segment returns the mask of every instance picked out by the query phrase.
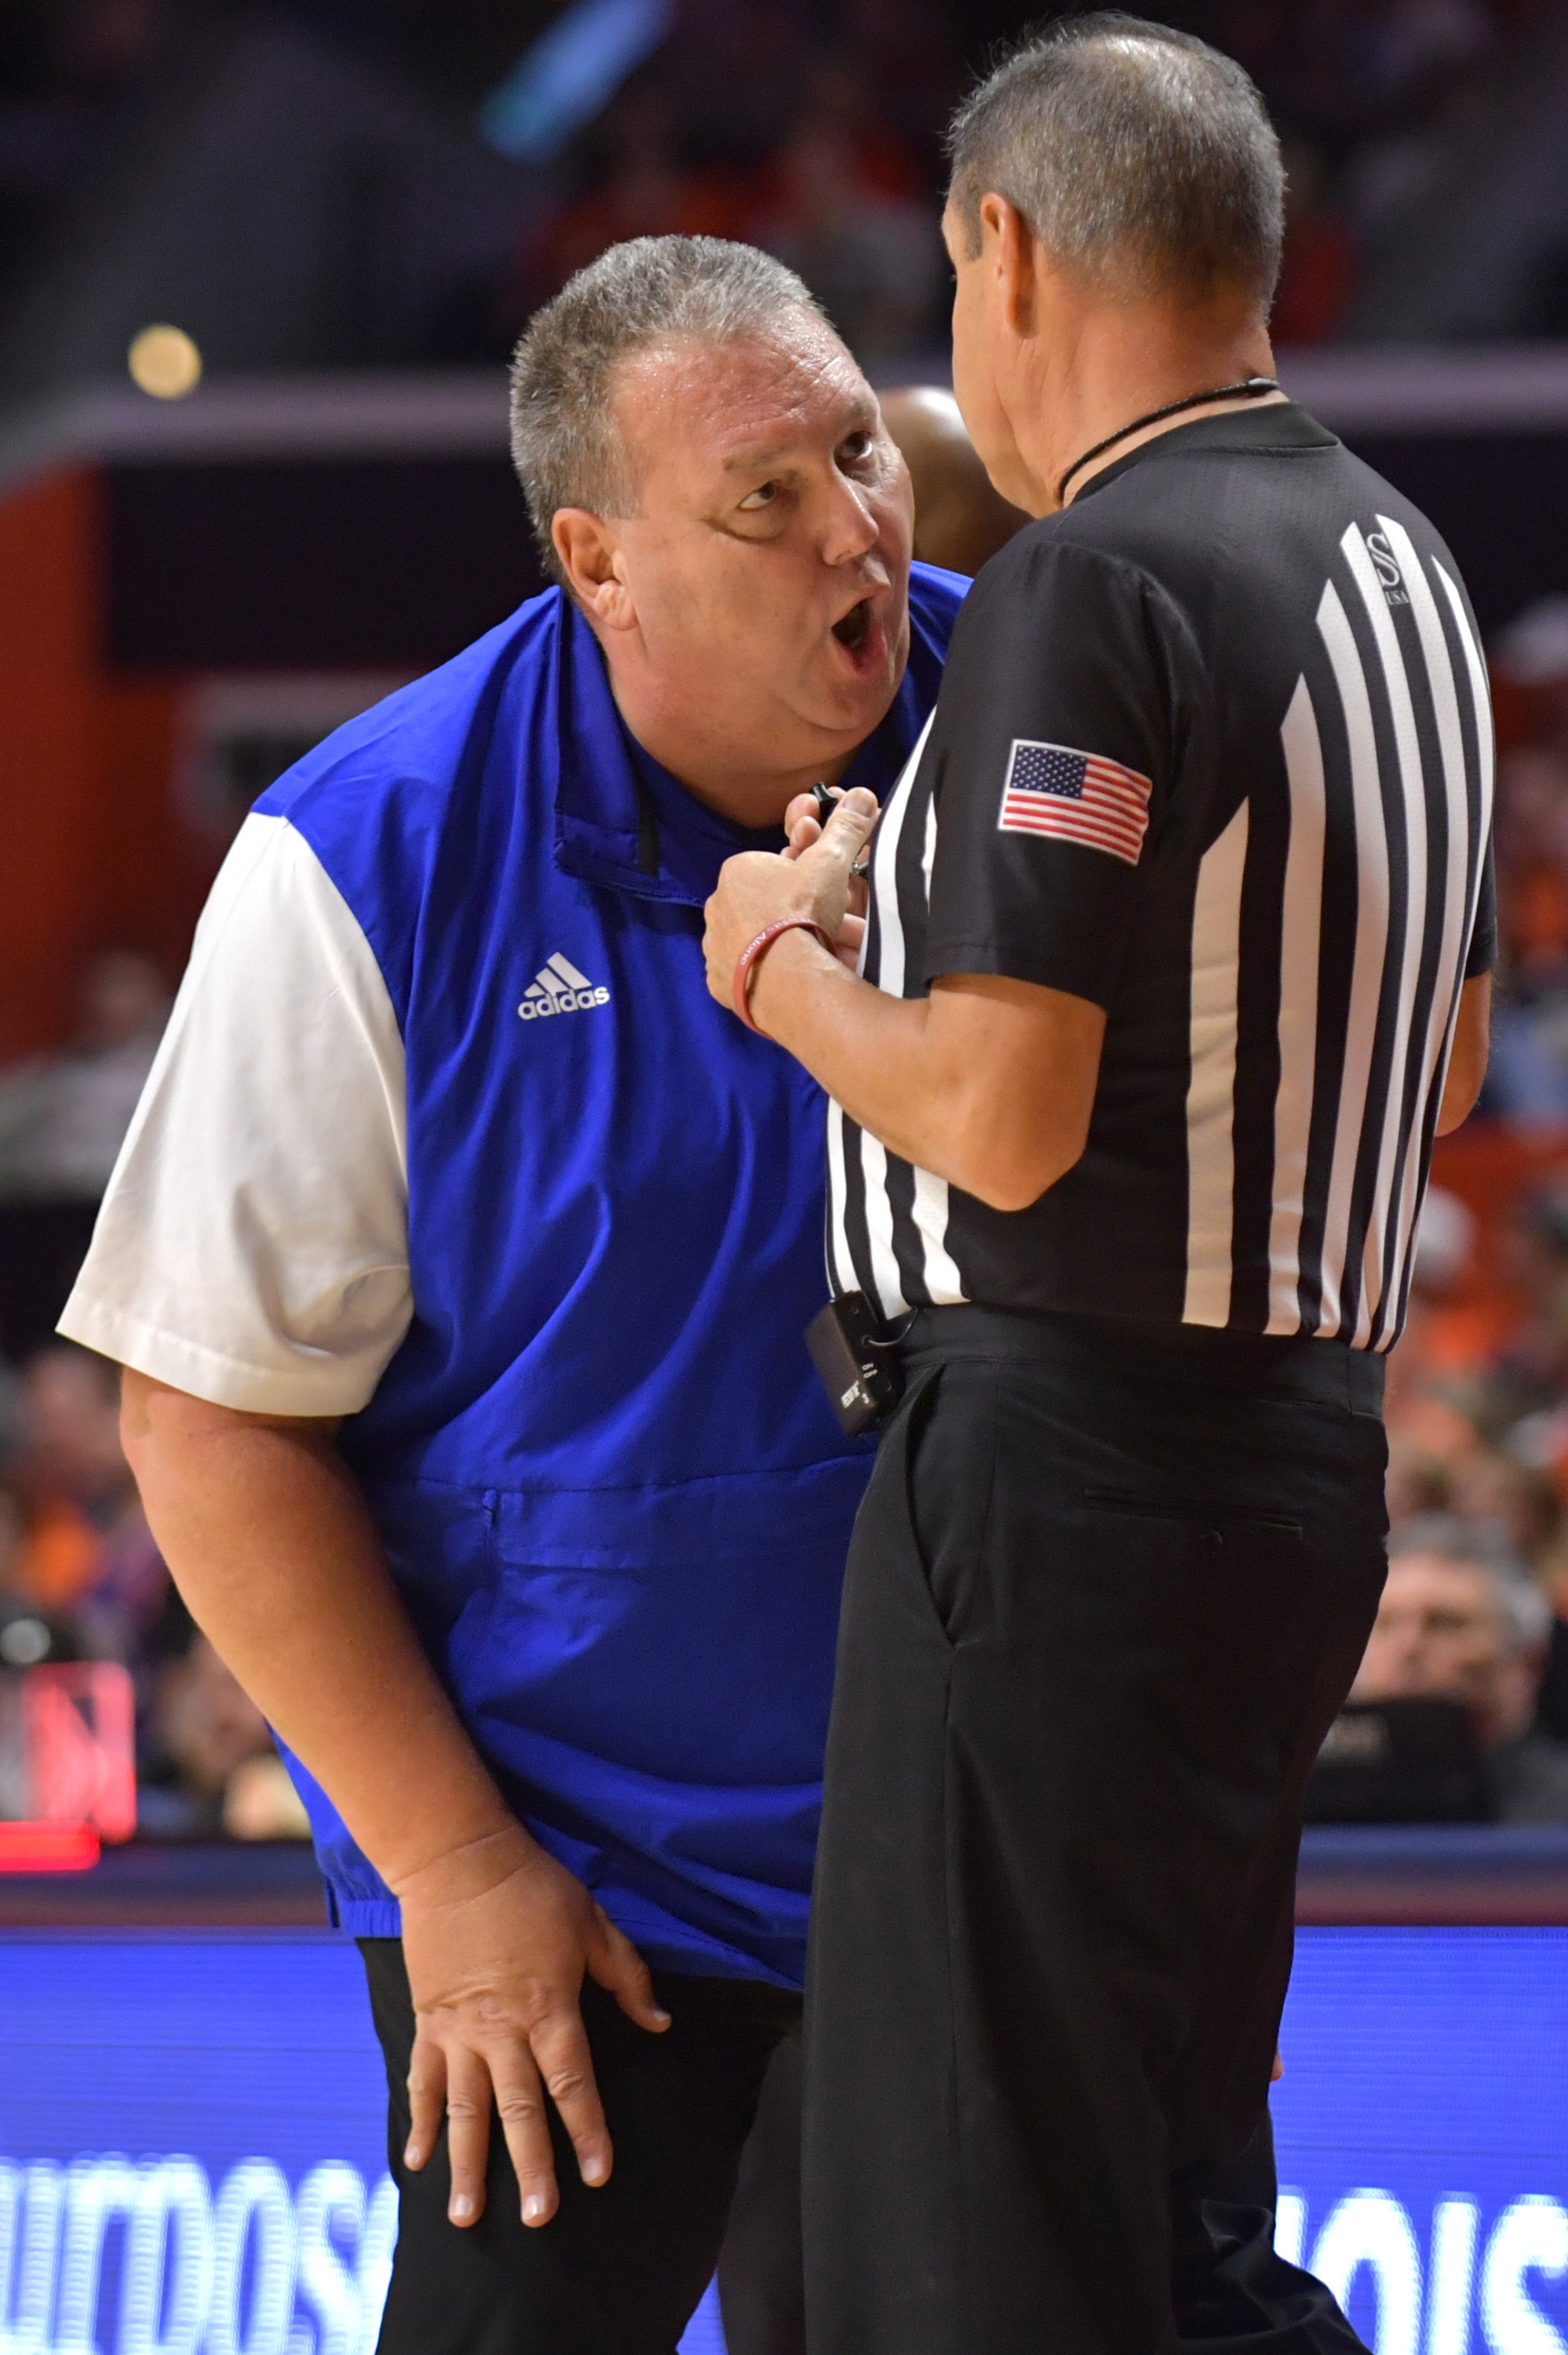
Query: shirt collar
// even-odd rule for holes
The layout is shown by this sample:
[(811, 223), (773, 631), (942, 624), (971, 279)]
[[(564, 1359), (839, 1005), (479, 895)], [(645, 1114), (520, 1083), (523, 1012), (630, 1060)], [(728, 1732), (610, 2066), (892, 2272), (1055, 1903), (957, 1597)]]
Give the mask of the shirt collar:
[(1338, 447), (1338, 440), (1297, 403), (1286, 402), (1192, 419), (1171, 427), (1093, 474), (1071, 504), (1075, 506), (1132, 468), (1148, 462), (1180, 457), (1193, 452), (1278, 453)]
[[(699, 908), (715, 887), (723, 860), (737, 850), (781, 847), (782, 830), (752, 831), (736, 826), (702, 805), (630, 736), (613, 699), (601, 649), (581, 612), (563, 598), (558, 633), (556, 701), (559, 776), (556, 798), (556, 862), (564, 872), (642, 898)], [(940, 678), (940, 660), (912, 628), (911, 661), (888, 715), (855, 755), (843, 784), (869, 786), (881, 800), (895, 783), (916, 740)]]

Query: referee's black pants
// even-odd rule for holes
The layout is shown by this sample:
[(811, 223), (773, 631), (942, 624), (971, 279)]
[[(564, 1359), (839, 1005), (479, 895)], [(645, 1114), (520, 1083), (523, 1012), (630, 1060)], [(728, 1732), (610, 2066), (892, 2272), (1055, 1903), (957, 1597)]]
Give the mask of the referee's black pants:
[(1172, 2348), (1311, 2355), (1361, 2346), (1328, 2295), (1207, 2192), (1261, 2123), (1290, 1966), (1300, 1804), (1308, 1769), (1357, 1668), (1384, 1577), (1381, 1367), (1336, 1342), (1275, 1342), (959, 1307), (920, 1312), (908, 1339), (906, 1397), (885, 1433), (850, 1552), (808, 1978), (804, 2211), (811, 2355), (1165, 2355)]

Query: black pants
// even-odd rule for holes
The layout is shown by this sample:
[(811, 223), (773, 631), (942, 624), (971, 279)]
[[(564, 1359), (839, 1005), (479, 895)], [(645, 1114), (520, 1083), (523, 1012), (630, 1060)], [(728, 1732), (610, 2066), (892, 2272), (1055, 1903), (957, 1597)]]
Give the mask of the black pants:
[(406, 2083), (415, 2024), (399, 1941), (361, 1940), (389, 2090), (388, 2159), (399, 2193), (398, 2237), (378, 2355), (671, 2355), (715, 2271), (762, 2083), (776, 2048), (799, 2029), (800, 1998), (760, 1983), (655, 1973), (655, 1987), (674, 2024), (660, 2037), (636, 2028), (596, 1985), (585, 1984), (581, 2006), (617, 2158), (609, 2185), (585, 2190), (563, 2128), (551, 2112), (561, 2208), (546, 2228), (524, 2228), (515, 2178), (501, 2135), (493, 2133), (485, 2212), (478, 2226), (459, 2231), (446, 2220), (450, 2183), (444, 2143), (422, 2172), (410, 2176), (401, 2158), (410, 2125)]
[(1336, 1343), (1255, 1343), (959, 1308), (921, 1312), (910, 1337), (906, 1399), (885, 1434), (852, 1548), (835, 1692), (807, 2002), (805, 2239), (811, 2355), (1165, 2355), (1177, 2346), (1298, 2355), (1360, 2345), (1327, 2295), (1209, 2196), (1213, 2178), (1259, 2128), (1291, 1959), (1300, 1796), (1318, 1747), (1356, 1671), (1384, 1575), (1380, 1370)]
[(742, 2157), (739, 2178), (718, 2266), (720, 2305), (728, 2355), (806, 2355), (800, 2184), (801, 2041), (798, 2032), (780, 2041), (770, 2062), (752, 2130)]

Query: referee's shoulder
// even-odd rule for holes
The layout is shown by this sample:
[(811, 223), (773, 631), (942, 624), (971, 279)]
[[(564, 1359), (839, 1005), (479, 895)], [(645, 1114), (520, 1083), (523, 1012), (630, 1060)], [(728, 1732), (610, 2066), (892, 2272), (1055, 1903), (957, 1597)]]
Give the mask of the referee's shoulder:
[(1120, 600), (1167, 594), (1158, 536), (1139, 527), (1135, 517), (1124, 527), (1120, 518), (1090, 516), (1075, 506), (1025, 525), (978, 573), (965, 608), (966, 628), (973, 629), (981, 615), (997, 602), (1077, 597)]

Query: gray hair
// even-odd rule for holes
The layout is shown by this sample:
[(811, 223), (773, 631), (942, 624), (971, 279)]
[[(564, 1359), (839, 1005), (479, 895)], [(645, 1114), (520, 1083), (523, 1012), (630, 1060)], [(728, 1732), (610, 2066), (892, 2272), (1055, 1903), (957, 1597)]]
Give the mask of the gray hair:
[(1233, 285), (1268, 305), (1277, 279), (1283, 238), (1285, 177), (1278, 142), (1257, 89), (1241, 66), (1192, 36), (1117, 12), (1099, 12), (1060, 22), (1018, 47), (962, 104), (948, 132), (952, 198), (965, 226), (971, 256), (980, 246), (980, 204), (987, 191), (1004, 196), (1022, 214), (1054, 261), (1114, 299), (1146, 296), (1167, 287), (1195, 292)]
[(1549, 1597), (1497, 1522), (1469, 1520), (1447, 1514), (1426, 1514), (1396, 1525), (1389, 1537), (1389, 1561), (1423, 1555), (1487, 1571), (1490, 1577), (1499, 1614), (1516, 1650), (1533, 1650), (1547, 1642), (1553, 1615)]
[(637, 492), (615, 410), (616, 378), (624, 362), (641, 351), (683, 340), (714, 343), (775, 338), (787, 320), (803, 315), (832, 333), (822, 307), (800, 277), (774, 258), (748, 245), (706, 237), (642, 237), (614, 245), (575, 275), (532, 319), (515, 351), (512, 371), (512, 451), (545, 570), (557, 583), (567, 585), (550, 532), (557, 510), (577, 506), (600, 515), (623, 517), (635, 512)]

